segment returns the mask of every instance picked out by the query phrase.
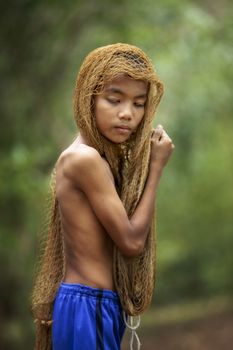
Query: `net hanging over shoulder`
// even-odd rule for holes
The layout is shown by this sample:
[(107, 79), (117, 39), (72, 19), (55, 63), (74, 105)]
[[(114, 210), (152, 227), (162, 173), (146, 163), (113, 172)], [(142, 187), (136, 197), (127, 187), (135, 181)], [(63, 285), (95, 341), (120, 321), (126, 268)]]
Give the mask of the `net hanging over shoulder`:
[[(132, 45), (119, 43), (98, 48), (91, 52), (85, 59), (80, 69), (77, 79), (74, 94), (74, 116), (78, 127), (90, 145), (96, 149), (108, 162), (114, 177), (117, 191), (130, 218), (140, 200), (147, 179), (150, 156), (150, 142), (153, 118), (163, 93), (163, 85), (159, 80), (150, 60), (142, 50)], [(50, 214), (50, 222), (48, 232), (45, 238), (39, 263), (32, 298), (32, 310), (36, 324), (36, 350), (51, 350), (51, 323), (53, 303), (58, 287), (64, 276), (65, 262), (63, 245), (62, 226), (58, 202), (56, 198), (55, 182), (56, 178), (54, 170), (52, 186), (52, 200)], [(94, 115), (94, 96), (104, 90), (105, 84), (124, 73), (131, 78), (148, 82), (148, 93), (144, 116), (135, 133), (123, 144), (115, 144), (103, 137), (98, 130)], [(150, 304), (152, 299), (155, 281), (155, 254), (156, 250), (155, 227), (155, 218), (153, 218), (143, 252), (138, 257), (130, 258), (123, 256), (116, 246), (114, 247), (113, 268), (114, 283), (120, 298), (122, 306), (126, 314), (133, 316), (142, 314)]]

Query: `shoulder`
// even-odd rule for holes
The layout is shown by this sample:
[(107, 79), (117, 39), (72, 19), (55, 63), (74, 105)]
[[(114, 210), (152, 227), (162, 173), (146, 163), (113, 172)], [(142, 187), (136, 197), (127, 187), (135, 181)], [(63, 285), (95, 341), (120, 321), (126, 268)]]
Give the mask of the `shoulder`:
[(69, 148), (64, 151), (63, 151), (58, 160), (58, 166), (61, 166), (65, 172), (75, 170), (80, 170), (88, 168), (98, 164), (99, 163), (101, 164), (102, 159), (100, 155), (97, 150), (84, 144), (77, 146), (76, 148), (70, 149)]
[(57, 163), (57, 166), (62, 172), (64, 176), (76, 182), (83, 179), (88, 179), (95, 174), (104, 170), (106, 166), (104, 164), (103, 160), (97, 150), (91, 147), (82, 144), (74, 148), (69, 148), (64, 151), (60, 156)]

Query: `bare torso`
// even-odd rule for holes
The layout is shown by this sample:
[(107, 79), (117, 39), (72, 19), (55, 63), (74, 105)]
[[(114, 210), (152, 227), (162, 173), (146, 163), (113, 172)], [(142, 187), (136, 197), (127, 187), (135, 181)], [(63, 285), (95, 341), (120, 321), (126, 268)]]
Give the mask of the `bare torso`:
[[(56, 183), (56, 189), (60, 210), (64, 237), (65, 255), (65, 275), (64, 282), (69, 283), (79, 283), (98, 288), (103, 288), (115, 290), (114, 286), (112, 270), (113, 250), (113, 243), (110, 237), (100, 223), (92, 209), (84, 193), (79, 189), (75, 185), (66, 175), (66, 166), (71, 152), (79, 152), (80, 147), (86, 147), (79, 142), (75, 141), (72, 145), (63, 152), (59, 159), (57, 164)], [(103, 165), (114, 183), (113, 176), (107, 163), (103, 158)]]
[(56, 192), (59, 203), (64, 234), (65, 252), (65, 273), (64, 282), (71, 283), (79, 283), (95, 287), (115, 290), (112, 271), (113, 263), (113, 251), (114, 243), (123, 256), (130, 258), (135, 257), (142, 253), (151, 224), (154, 211), (155, 195), (162, 172), (172, 152), (174, 145), (162, 127), (154, 129), (151, 141), (151, 150), (149, 171), (145, 187), (141, 198), (130, 220), (115, 188), (113, 176), (108, 164), (93, 147), (89, 147), (81, 134), (61, 155), (57, 163)]

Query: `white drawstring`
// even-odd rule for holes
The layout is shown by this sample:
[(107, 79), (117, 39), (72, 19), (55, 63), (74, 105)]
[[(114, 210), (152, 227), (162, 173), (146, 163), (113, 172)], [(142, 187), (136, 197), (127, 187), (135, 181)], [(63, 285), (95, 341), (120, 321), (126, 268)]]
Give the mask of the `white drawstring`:
[[(133, 350), (134, 343), (134, 339), (135, 339), (137, 346), (137, 350), (140, 350), (141, 345), (140, 340), (136, 332), (136, 330), (140, 325), (140, 315), (138, 316), (137, 317), (136, 322), (134, 325), (134, 320), (136, 317), (132, 316), (127, 316), (126, 317), (126, 313), (123, 310), (123, 316), (124, 322), (127, 327), (131, 332), (130, 346), (130, 350)], [(129, 323), (128, 324), (127, 318), (128, 317), (129, 321)]]

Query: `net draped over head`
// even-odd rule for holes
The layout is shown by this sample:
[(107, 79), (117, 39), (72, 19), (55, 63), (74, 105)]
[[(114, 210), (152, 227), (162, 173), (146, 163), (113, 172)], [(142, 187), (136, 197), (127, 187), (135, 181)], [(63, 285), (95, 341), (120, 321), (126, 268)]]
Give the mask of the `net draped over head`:
[[(85, 59), (80, 69), (75, 88), (74, 97), (74, 116), (78, 127), (90, 145), (96, 149), (108, 162), (112, 171), (115, 180), (116, 188), (130, 219), (140, 199), (147, 179), (150, 154), (150, 140), (154, 113), (163, 93), (163, 85), (158, 79), (151, 62), (142, 50), (132, 45), (118, 43), (98, 48), (91, 52)], [(105, 85), (122, 74), (124, 74), (135, 80), (142, 80), (148, 83), (148, 93), (144, 116), (135, 133), (124, 144), (114, 144), (101, 135), (96, 125), (94, 114), (94, 95), (99, 93), (103, 90)], [(53, 187), (54, 191), (50, 224), (46, 242), (35, 283), (32, 299), (32, 310), (37, 323), (37, 349), (50, 349), (49, 336), (49, 330), (46, 326), (51, 318), (54, 298), (58, 287), (63, 278), (65, 268), (62, 232), (62, 226), (54, 182)], [(153, 294), (155, 278), (155, 221), (153, 217), (143, 252), (136, 258), (125, 258), (115, 245), (114, 250), (113, 273), (115, 285), (120, 298), (123, 309), (129, 315), (135, 316), (140, 314), (150, 305)]]

